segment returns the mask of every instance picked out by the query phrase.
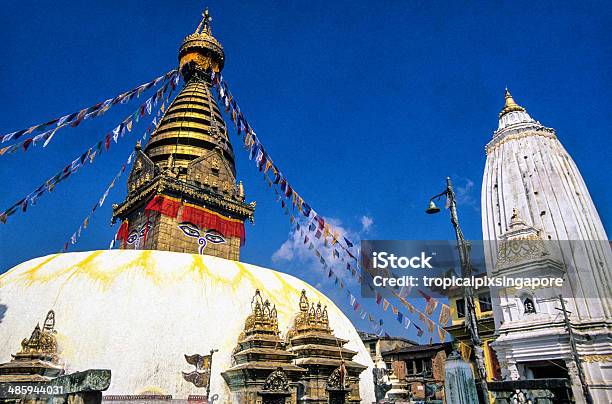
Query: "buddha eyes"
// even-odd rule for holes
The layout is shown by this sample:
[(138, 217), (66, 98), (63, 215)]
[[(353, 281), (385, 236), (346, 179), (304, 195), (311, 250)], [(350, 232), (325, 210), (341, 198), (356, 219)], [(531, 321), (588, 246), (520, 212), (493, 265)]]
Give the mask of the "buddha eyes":
[(134, 243), (138, 244), (141, 239), (144, 239), (147, 229), (151, 229), (149, 223), (144, 223), (139, 229), (135, 229), (130, 232), (126, 241), (128, 245), (129, 244), (134, 244)]
[(147, 226), (146, 225), (142, 227), (139, 233), (140, 237), (144, 237), (145, 234), (147, 230)]
[(202, 235), (196, 226), (188, 223), (182, 223), (177, 226), (183, 231), (183, 233), (189, 237), (200, 238), (199, 243), (203, 246), (205, 246), (207, 242), (213, 243), (214, 244), (225, 243), (226, 241), (224, 237), (213, 230), (209, 231)]
[(191, 227), (190, 225), (186, 224), (179, 224), (179, 228), (184, 232), (184, 234), (190, 237), (198, 237), (201, 235), (200, 234), (197, 228)]
[(225, 239), (221, 236), (217, 234), (211, 233), (207, 233), (205, 236), (206, 240), (214, 244), (221, 243), (225, 242)]
[(127, 242), (129, 244), (131, 244), (135, 242), (138, 238), (138, 232), (135, 230), (134, 230), (128, 235)]

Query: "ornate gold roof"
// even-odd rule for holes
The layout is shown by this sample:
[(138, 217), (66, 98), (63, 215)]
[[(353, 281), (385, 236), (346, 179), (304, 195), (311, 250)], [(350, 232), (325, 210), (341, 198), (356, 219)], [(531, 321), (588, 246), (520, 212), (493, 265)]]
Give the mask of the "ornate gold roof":
[(306, 295), (306, 291), (302, 290), (299, 302), (299, 311), (294, 320), (293, 326), (288, 333), (288, 339), (298, 334), (312, 331), (321, 332), (325, 334), (331, 334), (332, 332), (329, 326), (329, 320), (326, 306), (322, 306), (320, 302), (315, 305), (314, 303), (310, 303)]
[(20, 350), (15, 354), (10, 362), (0, 364), (0, 382), (46, 381), (63, 374), (64, 372), (63, 368), (59, 363), (58, 351), (55, 328), (55, 313), (51, 309), (47, 314), (42, 329), (38, 323), (29, 338), (22, 339)]
[[(171, 170), (177, 178), (185, 179), (186, 169), (189, 163), (199, 158), (208, 158), (211, 168), (219, 169), (220, 162), (210, 152), (215, 151), (226, 162), (231, 177), (235, 177), (234, 153), (228, 137), (226, 125), (211, 90), (210, 75), (211, 70), (220, 71), (223, 65), (224, 56), (222, 47), (212, 35), (210, 23), (212, 19), (207, 10), (202, 14), (203, 18), (193, 34), (189, 35), (183, 40), (179, 53), (180, 68), (186, 84), (165, 112), (145, 149), (145, 154), (163, 170)], [(235, 187), (235, 178), (231, 178), (231, 186)], [(208, 173), (202, 173), (200, 183)], [(195, 177), (188, 180), (197, 180)]]
[[(234, 157), (233, 150), (228, 137), (226, 126), (208, 83), (202, 80), (192, 79), (184, 87), (166, 111), (145, 149), (145, 153), (164, 170), (168, 168), (175, 170), (186, 167), (191, 161), (208, 154), (216, 148), (228, 163), (230, 171), (235, 174)], [(178, 171), (177, 175), (182, 176)]]
[(500, 118), (504, 115), (510, 112), (517, 111), (525, 111), (525, 109), (517, 104), (512, 97), (511, 93), (509, 91), (507, 87), (505, 90), (505, 104), (502, 110), (499, 115)]
[(258, 288), (251, 302), (252, 312), (245, 321), (244, 330), (239, 339), (240, 340), (249, 335), (256, 333), (261, 333), (275, 335), (275, 336), (279, 334), (277, 312), (276, 307), (272, 305), (267, 299), (264, 301)]
[(55, 324), (55, 314), (53, 310), (50, 310), (45, 319), (42, 330), (39, 324), (36, 325), (30, 337), (23, 340), (21, 344), (21, 348), (14, 358), (25, 357), (43, 358), (55, 362), (57, 361), (57, 343), (55, 335), (56, 332), (54, 328)]

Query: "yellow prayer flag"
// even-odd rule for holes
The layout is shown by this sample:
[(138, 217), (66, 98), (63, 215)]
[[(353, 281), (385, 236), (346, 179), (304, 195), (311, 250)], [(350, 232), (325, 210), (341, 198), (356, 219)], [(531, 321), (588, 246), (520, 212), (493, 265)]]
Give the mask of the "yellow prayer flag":
[(440, 340), (441, 343), (445, 342), (446, 338), (446, 333), (442, 327), (438, 326), (438, 333)]
[(438, 321), (442, 326), (446, 326), (450, 320), (451, 318), (451, 307), (445, 304), (442, 304), (442, 306), (439, 317), (439, 321)]

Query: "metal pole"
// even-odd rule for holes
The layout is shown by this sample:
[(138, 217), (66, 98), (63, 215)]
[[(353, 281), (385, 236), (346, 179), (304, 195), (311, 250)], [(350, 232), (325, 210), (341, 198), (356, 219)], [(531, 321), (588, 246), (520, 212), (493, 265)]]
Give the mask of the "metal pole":
[(578, 375), (586, 402), (588, 404), (593, 404), (593, 400), (586, 382), (581, 363), (577, 350), (572, 326), (570, 321), (568, 315), (562, 295), (558, 295), (561, 305), (561, 311), (563, 312), (564, 320), (565, 325), (568, 331), (570, 346), (571, 347), (573, 360), (577, 368)]
[(208, 384), (207, 383), (206, 394), (207, 402), (209, 401), (210, 397), (210, 387), (212, 376), (212, 366), (213, 354), (219, 350), (217, 349), (211, 349), (210, 354), (210, 362), (208, 371), (209, 375)]
[[(477, 319), (475, 309), (473, 290), (472, 286), (464, 287), (464, 295), (466, 302), (466, 318), (465, 322), (473, 346), (485, 404), (489, 403), (486, 368), (478, 330)], [(470, 259), (470, 248), (467, 244), (459, 224), (457, 212), (455, 196), (450, 177), (447, 177), (447, 182), (446, 197), (448, 198), (451, 220), (453, 226), (455, 231), (462, 269), (462, 276), (469, 279), (472, 275), (472, 271)]]

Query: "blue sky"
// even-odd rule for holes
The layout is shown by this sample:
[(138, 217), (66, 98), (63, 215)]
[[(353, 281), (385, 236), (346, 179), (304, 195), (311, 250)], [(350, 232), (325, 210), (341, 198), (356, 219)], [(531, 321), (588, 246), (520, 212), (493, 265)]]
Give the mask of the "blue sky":
[[(445, 176), (452, 176), (461, 195), (459, 210), (466, 237), (480, 238), (480, 188), (485, 157), (484, 146), (497, 126), (497, 115), (502, 106), (504, 86), (509, 86), (516, 100), (537, 120), (556, 129), (561, 140), (580, 168), (609, 234), (611, 211), (606, 194), (609, 189), (611, 58), (610, 4), (605, 2), (315, 2), (208, 2), (213, 19), (213, 32), (226, 49), (225, 75), (249, 120), (273, 158), (302, 196), (319, 212), (357, 236), (385, 239), (451, 239), (452, 229), (446, 216), (428, 216), (423, 213), (428, 197), (443, 190)], [(178, 46), (184, 36), (194, 31), (204, 4), (199, 1), (114, 1), (108, 2), (22, 1), (5, 3), (0, 18), (0, 95), (3, 111), (0, 115), (0, 133), (7, 133), (69, 113), (125, 91), (176, 67)], [(0, 273), (26, 259), (58, 251), (87, 214), (132, 148), (135, 138), (125, 140), (44, 197), (25, 214), (18, 213), (0, 228)], [(0, 157), (1, 211), (11, 205), (88, 148), (136, 107), (119, 105), (100, 118), (85, 122), (75, 129), (64, 129), (48, 147)], [(267, 187), (232, 135), (237, 155), (238, 177), (244, 181), (248, 200), (257, 200), (256, 226), (247, 225), (247, 242), (241, 260), (294, 273), (320, 287), (346, 309), (346, 299), (307, 261), (290, 264), (276, 253), (288, 238), (289, 224)], [(105, 249), (117, 228), (110, 226), (111, 203), (121, 201), (125, 194), (124, 176), (73, 250)]]

